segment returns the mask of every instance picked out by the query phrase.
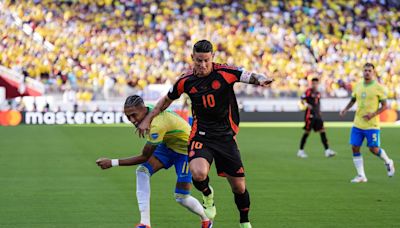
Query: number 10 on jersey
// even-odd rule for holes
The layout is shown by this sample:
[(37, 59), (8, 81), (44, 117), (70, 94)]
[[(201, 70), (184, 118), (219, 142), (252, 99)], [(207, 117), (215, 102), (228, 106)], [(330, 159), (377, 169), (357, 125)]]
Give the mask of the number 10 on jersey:
[(211, 108), (215, 106), (215, 99), (213, 94), (206, 94), (208, 95), (203, 95), (202, 98), (203, 104), (205, 108)]

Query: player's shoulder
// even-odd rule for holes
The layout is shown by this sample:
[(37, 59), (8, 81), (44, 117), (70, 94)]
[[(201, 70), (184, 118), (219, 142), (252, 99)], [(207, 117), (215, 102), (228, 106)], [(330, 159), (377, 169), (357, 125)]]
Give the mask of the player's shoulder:
[(354, 85), (354, 89), (357, 89), (363, 86), (364, 82), (362, 81), (358, 81), (360, 82), (356, 82)]
[(218, 63), (213, 62), (213, 69), (216, 70), (240, 70), (240, 68), (236, 66), (226, 64)]
[(151, 130), (153, 130), (157, 131), (161, 129), (165, 128), (166, 124), (165, 117), (165, 111), (162, 112), (158, 115), (155, 117), (154, 118), (151, 123)]
[(186, 71), (181, 74), (178, 78), (178, 80), (179, 80), (190, 77), (194, 75), (193, 69), (190, 69)]
[(375, 84), (377, 84), (375, 86), (380, 89), (386, 89), (386, 86), (382, 83), (378, 81), (377, 80)]
[(304, 91), (305, 96), (308, 96), (306, 97), (311, 96), (312, 92), (312, 88), (307, 88), (305, 92)]
[(190, 78), (194, 75), (193, 70), (188, 70), (184, 72), (178, 77), (177, 78), (175, 83), (180, 84), (184, 83), (186, 80)]

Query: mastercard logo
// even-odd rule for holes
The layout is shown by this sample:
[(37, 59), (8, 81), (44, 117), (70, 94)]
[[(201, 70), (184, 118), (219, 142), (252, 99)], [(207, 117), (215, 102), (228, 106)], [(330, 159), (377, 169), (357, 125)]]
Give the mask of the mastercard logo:
[(22, 119), (22, 116), (20, 112), (15, 110), (10, 110), (8, 111), (0, 111), (0, 126), (16, 126), (20, 124)]

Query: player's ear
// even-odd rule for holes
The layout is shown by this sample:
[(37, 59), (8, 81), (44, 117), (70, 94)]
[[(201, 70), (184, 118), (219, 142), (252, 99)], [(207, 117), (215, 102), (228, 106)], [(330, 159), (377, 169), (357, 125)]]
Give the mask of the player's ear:
[(191, 57), (194, 62), (194, 56), (192, 52)]

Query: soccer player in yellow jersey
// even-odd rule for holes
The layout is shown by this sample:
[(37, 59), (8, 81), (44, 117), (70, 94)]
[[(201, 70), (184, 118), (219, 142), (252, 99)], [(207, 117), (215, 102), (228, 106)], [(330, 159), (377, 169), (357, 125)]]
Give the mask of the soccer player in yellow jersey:
[[(116, 159), (100, 158), (95, 162), (103, 169), (107, 169), (116, 166), (129, 166), (141, 164), (136, 170), (137, 182), (137, 197), (141, 219), (140, 223), (135, 228), (150, 228), (150, 177), (155, 173), (162, 168), (167, 169), (174, 165), (177, 178), (175, 193), (175, 198), (177, 202), (201, 218), (202, 222), (202, 228), (212, 228), (212, 223), (207, 217), (202, 206), (199, 201), (190, 195), (191, 183), (192, 176), (189, 170), (187, 151), (187, 144), (191, 128), (187, 122), (175, 113), (171, 111), (164, 111), (154, 119), (151, 124), (150, 131), (147, 137), (147, 142), (144, 147), (141, 155), (122, 159)], [(151, 107), (145, 106), (143, 100), (140, 96), (134, 95), (127, 98), (124, 105), (124, 113), (132, 124), (137, 127), (149, 111), (151, 111)]]
[(364, 138), (367, 138), (367, 145), (372, 153), (379, 157), (384, 161), (387, 171), (388, 176), (391, 177), (395, 174), (395, 169), (393, 160), (389, 158), (384, 149), (380, 148), (380, 137), (379, 114), (387, 108), (386, 95), (386, 89), (374, 79), (375, 73), (375, 69), (374, 65), (370, 63), (365, 63), (363, 70), (363, 74), (364, 80), (356, 85), (353, 90), (351, 101), (348, 104), (339, 114), (343, 117), (346, 113), (357, 101), (358, 105), (354, 120), (354, 124), (351, 130), (350, 144), (352, 145), (353, 157), (353, 161), (358, 174), (351, 182), (354, 183), (367, 182), (367, 178), (365, 174), (363, 160), (360, 151)]

